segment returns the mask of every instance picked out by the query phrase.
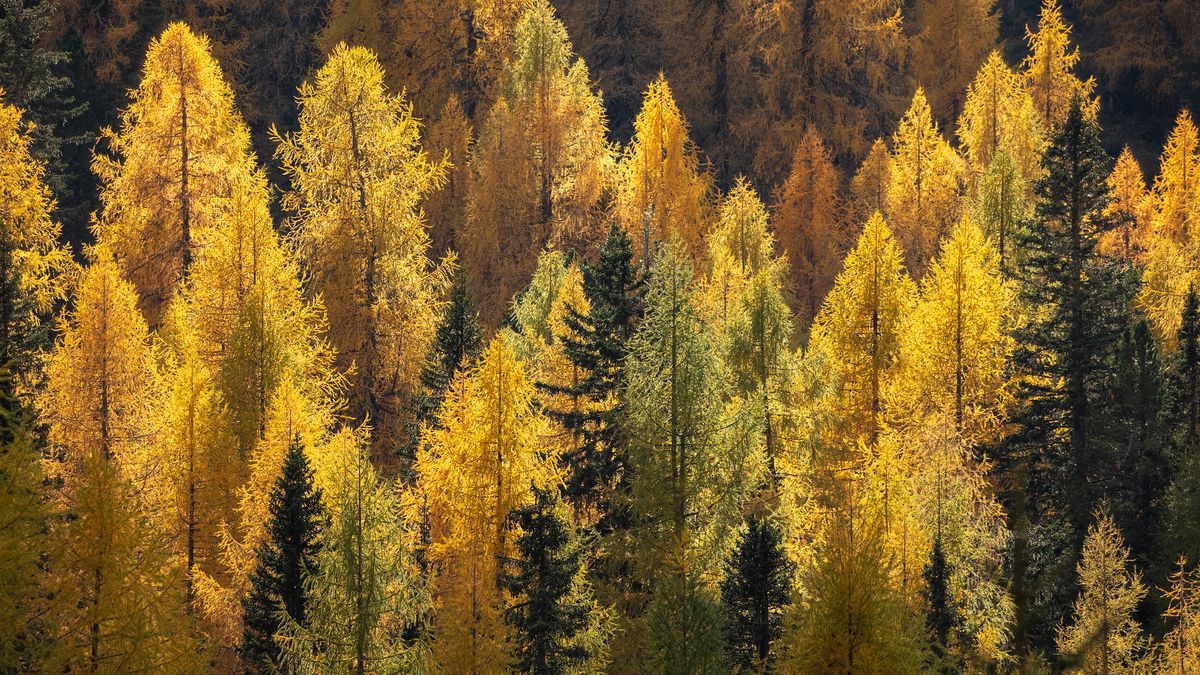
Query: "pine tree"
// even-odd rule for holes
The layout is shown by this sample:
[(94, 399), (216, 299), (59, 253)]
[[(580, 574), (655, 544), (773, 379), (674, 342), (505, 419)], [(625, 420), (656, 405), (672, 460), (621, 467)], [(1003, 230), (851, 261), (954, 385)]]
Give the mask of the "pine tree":
[(433, 423), (446, 393), (457, 375), (470, 368), (482, 350), (482, 332), (479, 323), (479, 313), (472, 298), (468, 276), (464, 268), (459, 268), (456, 272), (446, 307), (436, 329), (433, 342), (420, 376), (423, 391), (418, 403), (418, 422)]
[(1073, 620), (1071, 624), (1058, 630), (1056, 642), (1068, 671), (1103, 674), (1140, 672), (1144, 638), (1133, 614), (1146, 593), (1138, 571), (1129, 569), (1129, 554), (1120, 533), (1103, 507), (1096, 511), (1096, 522), (1089, 527), (1078, 568), (1081, 591), (1073, 607)]
[(575, 437), (575, 443), (562, 455), (567, 473), (563, 490), (564, 497), (579, 511), (595, 509), (604, 523), (600, 530), (618, 526), (624, 517), (611, 511), (620, 500), (619, 493), (628, 487), (625, 472), (626, 456), (618, 422), (622, 413), (619, 395), (627, 340), (632, 335), (641, 313), (641, 278), (633, 263), (633, 245), (625, 229), (614, 222), (593, 263), (585, 262), (582, 267), (584, 293), (588, 302), (587, 313), (582, 313), (572, 306), (565, 320), (567, 331), (559, 337), (566, 357), (583, 376), (568, 386), (539, 383), (539, 389), (580, 404), (548, 408), (547, 412)]
[(704, 227), (710, 178), (700, 168), (698, 153), (688, 136), (688, 127), (665, 78), (660, 76), (645, 92), (641, 110), (634, 122), (635, 134), (620, 161), (618, 172), (616, 212), (619, 220), (634, 241), (643, 269), (649, 270), (651, 263), (650, 257), (657, 243), (676, 235), (688, 246), (693, 255), (699, 253)]
[(795, 566), (784, 553), (781, 529), (767, 517), (750, 516), (735, 548), (726, 562), (721, 589), (722, 604), (726, 615), (726, 647), (734, 664), (748, 671), (774, 672), (779, 649), (777, 644), (782, 632), (784, 611), (791, 600), (792, 584)]
[(581, 641), (589, 630), (607, 632), (604, 626), (593, 626), (597, 619), (604, 620), (603, 611), (598, 608), (587, 587), (584, 545), (573, 530), (553, 488), (534, 488), (532, 503), (515, 509), (508, 518), (521, 532), (515, 542), (515, 556), (501, 572), (499, 583), (511, 596), (504, 619), (515, 631), (515, 669), (521, 672), (555, 675), (599, 667), (603, 664), (604, 646)]
[[(1022, 279), (1021, 298), (1027, 306), (1043, 308), (1018, 334), (1017, 368), (1025, 380), (1021, 393), (1022, 408), (1017, 417), (1018, 431), (1012, 438), (1005, 459), (1014, 475), (1025, 475), (1023, 486), (1010, 505), (1015, 529), (1025, 515), (1040, 533), (1031, 539), (1029, 556), (1047, 560), (1064, 554), (1059, 536), (1079, 542), (1097, 497), (1097, 486), (1106, 483), (1113, 463), (1105, 454), (1097, 426), (1105, 414), (1100, 408), (1100, 396), (1122, 332), (1127, 325), (1132, 286), (1127, 269), (1100, 256), (1096, 250), (1099, 240), (1114, 224), (1107, 211), (1109, 200), (1107, 180), (1111, 163), (1101, 145), (1098, 126), (1088, 118), (1078, 99), (1054, 134), (1043, 160), (1045, 176), (1037, 181), (1035, 216), (1022, 233), (1019, 244), (1026, 256), (1018, 276)], [(1013, 580), (1020, 594), (1028, 583), (1041, 601), (1037, 607), (1023, 606), (1017, 644), (1028, 645), (1027, 639), (1045, 640), (1070, 589), (1070, 581), (1053, 572), (1063, 565), (1046, 563), (1047, 578), (1020, 578)]]
[(307, 626), (306, 609), (308, 600), (305, 578), (319, 574), (316, 558), (325, 517), (323, 512), (321, 490), (313, 484), (314, 477), (303, 448), (298, 439), (293, 441), (283, 465), (281, 474), (271, 492), (270, 501), (271, 520), (268, 525), (269, 539), (260, 544), (257, 552), (258, 564), (250, 579), (251, 591), (242, 601), (245, 628), (241, 649), (242, 660), (251, 670), (268, 670), (271, 664), (280, 665), (280, 650), (275, 638), (281, 628), (280, 609), (301, 628)]
[(1165, 500), (1165, 512), (1164, 549), (1170, 554), (1188, 557), (1200, 554), (1197, 525), (1200, 521), (1200, 300), (1194, 288), (1189, 291), (1184, 307), (1178, 337), (1178, 348), (1169, 361), (1164, 409), (1167, 430), (1170, 435), (1172, 478)]
[(901, 120), (893, 137), (888, 185), (885, 199), (887, 216), (905, 253), (909, 268), (916, 277), (922, 276), (929, 262), (935, 254), (941, 238), (947, 233), (958, 216), (962, 165), (961, 159), (941, 135), (934, 120), (923, 90), (918, 87), (909, 110)]
[(355, 364), (348, 400), (354, 419), (372, 424), (374, 450), (390, 452), (399, 444), (409, 402), (416, 391), (419, 366), (429, 348), (440, 306), (446, 271), (434, 268), (428, 257), (429, 240), (419, 207), (422, 196), (442, 184), (445, 164), (430, 162), (420, 145), (419, 126), (407, 101), (386, 92), (382, 68), (373, 53), (363, 48), (339, 45), (299, 94), (299, 131), (279, 139), (278, 157), (294, 188), (285, 198), (285, 206), (297, 213), (296, 236), (313, 272), (310, 292), (323, 298), (329, 317), (329, 339), (337, 351), (337, 365), (343, 369)]
[(1098, 100), (1093, 98), (1095, 83), (1093, 77), (1081, 82), (1073, 72), (1081, 57), (1077, 48), (1072, 48), (1070, 41), (1070, 26), (1064, 21), (1059, 0), (1043, 0), (1036, 31), (1026, 29), (1026, 38), (1029, 45), (1029, 53), (1022, 64), (1022, 70), (1039, 116), (1044, 127), (1051, 129), (1067, 121), (1074, 99), (1079, 98), (1084, 117), (1094, 122), (1098, 112)]

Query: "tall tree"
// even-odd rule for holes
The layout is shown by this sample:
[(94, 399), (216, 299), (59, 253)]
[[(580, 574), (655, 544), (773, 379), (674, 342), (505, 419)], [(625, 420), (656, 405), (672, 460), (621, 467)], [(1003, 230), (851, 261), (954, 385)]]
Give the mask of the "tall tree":
[(531, 501), (533, 489), (549, 487), (558, 477), (557, 449), (548, 440), (547, 420), (534, 405), (535, 388), (510, 343), (512, 337), (503, 332), (492, 339), (474, 366), (452, 384), (438, 416), (438, 424), (425, 426), (416, 466), (419, 487), (430, 527), (429, 559), (433, 569), (434, 602), (439, 609), (433, 644), (434, 657), (446, 670), (491, 672), (503, 668), (511, 647), (502, 619), (503, 601), (498, 583), (498, 561), (513, 555), (513, 542), (505, 525), (509, 512)]
[(513, 58), (507, 62), (499, 96), (480, 124), (471, 159), (472, 176), (467, 218), (461, 251), (471, 273), (486, 325), (496, 326), (511, 294), (526, 284), (533, 271), (537, 252), (549, 244), (565, 252), (586, 250), (601, 238), (599, 203), (612, 161), (600, 97), (592, 90), (586, 66), (573, 52), (565, 30), (548, 1), (540, 0), (528, 4), (515, 30)]
[(774, 672), (779, 650), (778, 642), (782, 634), (785, 609), (790, 601), (795, 565), (785, 555), (780, 528), (768, 518), (753, 516), (746, 519), (746, 525), (733, 552), (726, 561), (721, 590), (722, 604), (726, 614), (726, 646), (734, 663), (744, 669)]
[(45, 166), (33, 157), (30, 123), (24, 121), (21, 110), (6, 103), (0, 103), (0, 197), (5, 205), (0, 221), (0, 360), (13, 367), (20, 397), (28, 397), (28, 388), (36, 379), (35, 350), (48, 344), (48, 318), (56, 305), (66, 294), (65, 274), (69, 271), (72, 263), (69, 251), (59, 243), (60, 227), (51, 217), (54, 202), (44, 180)]
[(139, 305), (153, 327), (160, 322), (172, 293), (191, 265), (205, 230), (219, 226), (230, 216), (228, 193), (255, 172), (248, 130), (235, 111), (233, 93), (211, 53), (209, 42), (182, 23), (173, 23), (150, 45), (142, 79), (122, 113), (119, 129), (101, 132), (108, 152), (95, 154), (92, 165), (101, 182), (100, 196), (103, 207), (94, 227), (97, 238), (109, 246), (139, 292)]
[(1102, 238), (1101, 251), (1108, 255), (1134, 261), (1141, 259), (1151, 239), (1151, 213), (1152, 203), (1142, 170), (1129, 148), (1125, 146), (1118, 157), (1108, 181), (1112, 197), (1110, 209), (1119, 226)]
[(258, 563), (250, 580), (251, 591), (242, 601), (245, 626), (240, 655), (248, 667), (254, 670), (269, 670), (271, 665), (281, 666), (280, 650), (275, 638), (281, 627), (280, 610), (302, 628), (308, 624), (306, 615), (308, 596), (305, 579), (320, 573), (316, 560), (325, 519), (320, 488), (314, 485), (314, 477), (303, 446), (294, 440), (270, 496), (271, 521), (268, 525), (269, 539), (261, 543), (257, 553)]
[(865, 223), (876, 211), (887, 217), (887, 191), (890, 184), (890, 159), (888, 147), (882, 138), (877, 138), (850, 180), (851, 206), (850, 220)]
[(422, 393), (418, 401), (418, 422), (433, 423), (444, 398), (458, 374), (469, 369), (482, 350), (482, 332), (479, 323), (479, 312), (472, 298), (468, 276), (464, 269), (460, 268), (456, 271), (449, 298), (435, 332), (434, 339), (421, 372)]
[(1029, 52), (1021, 66), (1029, 90), (1042, 123), (1046, 128), (1052, 128), (1064, 123), (1075, 98), (1079, 98), (1085, 117), (1094, 122), (1098, 112), (1098, 100), (1093, 98), (1095, 83), (1093, 77), (1083, 82), (1073, 72), (1080, 59), (1079, 49), (1071, 46), (1070, 27), (1064, 20), (1059, 0), (1043, 0), (1036, 31), (1026, 29)]
[(1159, 661), (1157, 665), (1161, 673), (1187, 673), (1200, 666), (1200, 579), (1194, 569), (1187, 569), (1187, 560), (1181, 557), (1178, 561), (1176, 570), (1168, 576), (1168, 588), (1161, 590), (1168, 604), (1163, 616), (1174, 621), (1174, 625), (1164, 637), (1159, 650)]
[(1165, 511), (1164, 552), (1187, 557), (1200, 554), (1197, 536), (1196, 523), (1200, 522), (1200, 301), (1194, 288), (1189, 290), (1181, 320), (1177, 341), (1177, 351), (1169, 357), (1164, 410), (1171, 450), (1172, 480), (1165, 499)]
[(788, 258), (791, 284), (794, 294), (793, 305), (801, 331), (805, 330), (815, 317), (839, 270), (841, 259), (850, 242), (843, 226), (844, 210), (839, 189), (840, 179), (830, 151), (814, 128), (809, 126), (797, 147), (792, 159), (791, 171), (777, 192), (774, 214), (774, 229), (781, 248)]
[(940, 241), (958, 218), (963, 168), (961, 159), (941, 135), (934, 120), (923, 90), (918, 87), (909, 110), (901, 120), (893, 137), (886, 201), (887, 216), (905, 252), (909, 268), (915, 276), (920, 277), (935, 254)]
[(607, 650), (608, 614), (596, 604), (586, 578), (585, 549), (562, 507), (553, 488), (535, 488), (532, 503), (515, 509), (509, 516), (521, 533), (516, 539), (514, 557), (501, 572), (499, 583), (513, 597), (505, 611), (505, 619), (515, 630), (515, 668), (521, 672), (542, 673), (553, 675), (603, 667)]
[(1009, 68), (1005, 63), (999, 51), (992, 51), (967, 88), (962, 112), (958, 119), (957, 135), (963, 147), (964, 154), (976, 174), (984, 172), (994, 162), (1001, 151), (1007, 151), (1023, 177), (1031, 181), (1037, 173), (1043, 134), (1041, 121), (1023, 77)]
[(1140, 672), (1142, 653), (1146, 646), (1140, 628), (1133, 616), (1146, 591), (1136, 570), (1130, 571), (1129, 553), (1119, 531), (1105, 510), (1101, 507), (1096, 513), (1096, 523), (1089, 528), (1077, 570), (1080, 580), (1081, 591), (1073, 606), (1073, 622), (1058, 631), (1057, 644), (1069, 671), (1106, 674)]
[(673, 235), (681, 239), (693, 254), (699, 253), (706, 217), (706, 204), (710, 178), (702, 171), (697, 150), (689, 138), (687, 125), (665, 78), (661, 76), (647, 88), (642, 100), (642, 107), (634, 121), (634, 135), (621, 158), (618, 170), (616, 208), (617, 217), (633, 239), (643, 268), (649, 270), (651, 263), (650, 257), (657, 242), (667, 240)]
[(427, 255), (429, 240), (419, 207), (421, 196), (441, 185), (444, 165), (430, 163), (419, 142), (419, 127), (407, 102), (386, 92), (382, 69), (374, 55), (364, 48), (339, 45), (299, 94), (300, 131), (281, 138), (277, 156), (294, 185), (284, 204), (297, 213), (296, 236), (313, 272), (311, 292), (322, 296), (329, 314), (329, 339), (337, 349), (339, 367), (355, 366), (349, 393), (351, 415), (372, 425), (375, 452), (391, 451), (399, 444), (409, 397), (415, 394), (420, 363), (432, 342), (445, 272), (434, 268)]
[[(1080, 542), (1098, 495), (1097, 486), (1106, 481), (1111, 464), (1103, 455), (1097, 427), (1104, 415), (1098, 407), (1103, 386), (1128, 319), (1132, 285), (1128, 269), (1097, 254), (1098, 241), (1114, 224), (1107, 208), (1110, 200), (1107, 179), (1112, 164), (1101, 145), (1098, 126), (1088, 118), (1082, 102), (1077, 97), (1063, 123), (1056, 129), (1042, 162), (1045, 175), (1035, 183), (1035, 216), (1022, 233), (1019, 243), (1026, 256), (1020, 270), (1022, 302), (1042, 309), (1018, 334), (1017, 368), (1023, 378), (1021, 411), (1017, 414), (1018, 433), (1013, 436), (1005, 456), (1013, 476), (1023, 476), (1021, 486), (1012, 488), (1010, 507), (1019, 540), (1025, 538), (1029, 522), (1035, 527), (1028, 552), (1018, 550), (1016, 585), (1021, 613), (1017, 642), (1028, 647), (1030, 638), (1043, 645), (1071, 583), (1062, 575), (1063, 565), (1049, 560), (1070, 560), (1073, 548), (1061, 540)], [(1045, 565), (1023, 579), (1024, 555)], [(1037, 608), (1027, 604), (1030, 597), (1041, 598)]]
[(931, 104), (939, 120), (954, 120), (962, 110), (964, 93), (979, 67), (998, 41), (998, 17), (995, 11), (995, 0), (924, 0), (915, 4), (912, 13), (915, 37), (912, 42), (914, 75), (929, 93)]

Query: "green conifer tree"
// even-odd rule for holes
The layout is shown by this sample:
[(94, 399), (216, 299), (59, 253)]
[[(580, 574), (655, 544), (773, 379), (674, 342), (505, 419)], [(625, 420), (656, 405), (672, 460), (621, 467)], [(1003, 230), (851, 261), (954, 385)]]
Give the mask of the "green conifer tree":
[(315, 560), (324, 519), (320, 489), (313, 484), (314, 477), (303, 448), (297, 438), (291, 444), (280, 475), (270, 495), (271, 520), (268, 525), (269, 538), (259, 546), (257, 567), (251, 577), (251, 591), (242, 601), (245, 627), (241, 653), (244, 662), (249, 670), (267, 672), (280, 663), (280, 650), (274, 638), (282, 624), (280, 610), (301, 626), (306, 625), (307, 590), (304, 585), (304, 576), (317, 573)]
[(782, 632), (784, 610), (791, 598), (792, 577), (796, 567), (787, 557), (783, 548), (781, 529), (766, 517), (749, 516), (745, 530), (725, 566), (725, 577), (721, 587), (721, 595), (725, 613), (726, 648), (733, 663), (748, 672), (774, 672), (776, 659), (775, 645)]

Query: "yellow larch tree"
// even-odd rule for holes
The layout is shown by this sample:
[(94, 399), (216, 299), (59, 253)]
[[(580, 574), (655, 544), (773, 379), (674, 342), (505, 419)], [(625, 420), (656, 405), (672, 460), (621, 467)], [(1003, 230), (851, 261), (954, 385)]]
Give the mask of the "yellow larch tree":
[(556, 450), (547, 443), (547, 421), (534, 404), (535, 388), (504, 333), (494, 337), (472, 369), (456, 378), (443, 404), (437, 426), (424, 427), (416, 467), (419, 507), (430, 531), (429, 555), (436, 617), (433, 653), (440, 666), (450, 672), (502, 672), (510, 661), (508, 630), (502, 618), (503, 598), (497, 583), (498, 561), (512, 555), (513, 547), (505, 522), (513, 508), (530, 502), (533, 487), (554, 488), (559, 480)]
[(139, 292), (140, 306), (152, 326), (159, 324), (169, 299), (197, 253), (199, 236), (206, 229), (220, 225), (227, 216), (223, 203), (241, 187), (240, 180), (255, 171), (248, 130), (235, 111), (232, 92), (211, 53), (208, 40), (195, 34), (184, 23), (173, 23), (150, 45), (139, 87), (133, 91), (130, 105), (123, 110), (119, 128), (102, 133), (109, 152), (95, 154), (92, 167), (100, 178), (102, 210), (95, 224), (96, 237), (110, 247)]
[(330, 342), (336, 349), (339, 368), (352, 371), (349, 395), (351, 416), (374, 426), (373, 445), (377, 451), (395, 446), (404, 423), (405, 402), (414, 391), (421, 361), (432, 339), (447, 275), (428, 259), (429, 240), (419, 206), (421, 197), (441, 184), (445, 166), (430, 162), (419, 144), (419, 125), (407, 102), (386, 92), (382, 69), (373, 54), (365, 48), (339, 45), (312, 79), (299, 90), (300, 129), (280, 139), (277, 155), (294, 188), (285, 198), (285, 205), (297, 213), (294, 238), (312, 273), (311, 291), (322, 298), (328, 313)]
[(917, 79), (927, 90), (932, 105), (939, 119), (953, 119), (962, 111), (964, 93), (979, 67), (998, 40), (998, 14), (995, 10), (995, 0), (922, 0), (914, 4), (913, 15), (917, 32), (913, 42), (913, 68)]
[(613, 154), (606, 140), (606, 125), (601, 98), (592, 88), (585, 64), (573, 52), (564, 27), (547, 0), (530, 2), (516, 27), (514, 53), (506, 65), (500, 95), (481, 123), (471, 157), (471, 186), (461, 251), (479, 300), (485, 324), (495, 326), (510, 296), (525, 285), (533, 272), (537, 252), (549, 244), (565, 252), (589, 250), (602, 236), (601, 199), (612, 171)]
[(1020, 67), (1044, 128), (1053, 128), (1066, 118), (1072, 99), (1077, 96), (1082, 99), (1086, 116), (1093, 121), (1098, 113), (1099, 100), (1094, 97), (1095, 82), (1092, 77), (1082, 82), (1073, 72), (1080, 59), (1078, 48), (1071, 45), (1070, 27), (1064, 20), (1059, 0), (1043, 0), (1036, 31), (1027, 29), (1026, 39), (1029, 45), (1029, 53)]
[(49, 668), (110, 672), (186, 668), (196, 665), (196, 647), (183, 614), (183, 580), (169, 557), (171, 540), (154, 519), (152, 487), (161, 469), (147, 455), (155, 425), (152, 420), (157, 377), (146, 324), (137, 310), (137, 292), (122, 276), (112, 255), (102, 246), (89, 251), (92, 262), (79, 281), (73, 310), (63, 318), (60, 328), (62, 337), (48, 358), (48, 384), (40, 403), (54, 453), (48, 467), (60, 481), (56, 498), (61, 508), (74, 515), (56, 527), (48, 564), (51, 605), (47, 619), (58, 638), (50, 656)]
[(883, 425), (884, 395), (899, 363), (902, 320), (912, 311), (917, 299), (917, 287), (904, 270), (902, 251), (884, 220), (877, 212), (867, 223), (855, 246), (845, 259), (843, 268), (814, 323), (809, 350), (826, 355), (835, 379), (839, 384), (834, 403), (845, 421), (845, 434), (851, 444), (861, 440), (871, 445), (877, 441)]
[(1186, 559), (1181, 557), (1177, 563), (1175, 570), (1168, 577), (1169, 587), (1160, 589), (1167, 604), (1162, 616), (1172, 621), (1173, 627), (1164, 637), (1159, 647), (1158, 672), (1183, 675), (1200, 668), (1200, 577), (1194, 568), (1189, 570)]
[(877, 211), (887, 218), (887, 192), (890, 181), (890, 158), (887, 144), (879, 137), (874, 142), (869, 151), (850, 181), (851, 202), (850, 219), (856, 222), (865, 222)]
[(982, 65), (974, 79), (968, 86), (962, 113), (959, 117), (957, 133), (965, 157), (976, 175), (983, 174), (1001, 149), (1007, 150), (1025, 178), (1030, 179), (1037, 175), (1043, 139), (1041, 122), (1023, 78), (1006, 65), (999, 51), (993, 51)]
[(887, 217), (904, 249), (909, 268), (916, 277), (920, 277), (936, 252), (941, 239), (949, 230), (958, 217), (963, 168), (961, 158), (939, 133), (922, 89), (918, 87), (909, 110), (901, 120), (893, 138), (890, 159), (889, 180), (885, 198)]
[(815, 316), (839, 269), (841, 258), (849, 244), (843, 226), (843, 207), (839, 191), (839, 177), (830, 152), (815, 129), (809, 126), (796, 149), (788, 177), (776, 192), (773, 224), (781, 249), (788, 259), (793, 302), (799, 326), (804, 331)]
[(1168, 349), (1173, 349), (1188, 289), (1200, 279), (1196, 262), (1200, 257), (1200, 230), (1197, 226), (1200, 203), (1200, 137), (1189, 113), (1185, 110), (1181, 112), (1164, 148), (1160, 161), (1160, 171), (1150, 194), (1151, 223), (1149, 240), (1146, 245), (1144, 281), (1137, 301), (1150, 318), (1157, 336)]
[(1077, 569), (1081, 591), (1074, 604), (1071, 623), (1058, 629), (1056, 640), (1059, 651), (1072, 657), (1076, 664), (1068, 672), (1120, 674), (1146, 672), (1143, 657), (1147, 642), (1134, 616), (1146, 592), (1139, 573), (1130, 569), (1130, 553), (1119, 530), (1105, 509), (1097, 509), (1095, 523), (1089, 527)]
[(905, 316), (901, 336), (902, 372), (889, 396), (893, 417), (918, 422), (931, 416), (955, 430), (962, 443), (971, 448), (995, 438), (1004, 420), (1001, 414), (1013, 396), (1010, 362), (1015, 345), (1011, 336), (1016, 313), (1015, 287), (1001, 276), (997, 252), (970, 218), (961, 219), (944, 243), (921, 284), (920, 300), (911, 313)]
[(634, 241), (634, 247), (644, 269), (649, 269), (651, 255), (657, 243), (676, 236), (688, 246), (693, 255), (700, 253), (707, 217), (706, 213), (710, 179), (701, 168), (698, 154), (688, 137), (688, 126), (675, 101), (665, 77), (661, 76), (646, 89), (641, 109), (634, 121), (634, 135), (621, 158), (616, 179), (616, 211), (618, 218)]
[(11, 362), (17, 382), (17, 395), (27, 398), (36, 378), (37, 365), (32, 358), (33, 337), (48, 319), (57, 302), (65, 297), (67, 276), (73, 270), (70, 251), (59, 243), (60, 225), (51, 218), (55, 203), (44, 182), (45, 166), (30, 155), (33, 125), (24, 120), (22, 110), (2, 102), (5, 94), (0, 88), (0, 204), (0, 295), (0, 360)]
[(1129, 147), (1125, 146), (1117, 159), (1112, 172), (1107, 180), (1112, 200), (1107, 209), (1119, 225), (1103, 235), (1098, 248), (1106, 255), (1123, 258), (1130, 261), (1137, 261), (1141, 259), (1151, 238), (1152, 208), (1153, 204), (1140, 166)]
[(452, 97), (446, 104), (440, 115), (429, 126), (423, 142), (427, 151), (433, 157), (445, 157), (449, 164), (445, 175), (446, 179), (441, 189), (428, 193), (423, 200), (422, 209), (426, 213), (433, 257), (445, 257), (449, 251), (460, 250), (470, 184), (470, 149), (473, 138), (473, 128), (457, 97)]

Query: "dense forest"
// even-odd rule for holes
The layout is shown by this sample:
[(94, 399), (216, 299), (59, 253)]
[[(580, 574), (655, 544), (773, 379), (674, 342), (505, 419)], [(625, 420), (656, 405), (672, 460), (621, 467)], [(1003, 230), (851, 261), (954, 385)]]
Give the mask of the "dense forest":
[(625, 673), (1200, 673), (1200, 133), (1188, 109), (1200, 100), (1200, 6), (1180, 0), (660, 0), (329, 0), (0, 0), (0, 672)]

